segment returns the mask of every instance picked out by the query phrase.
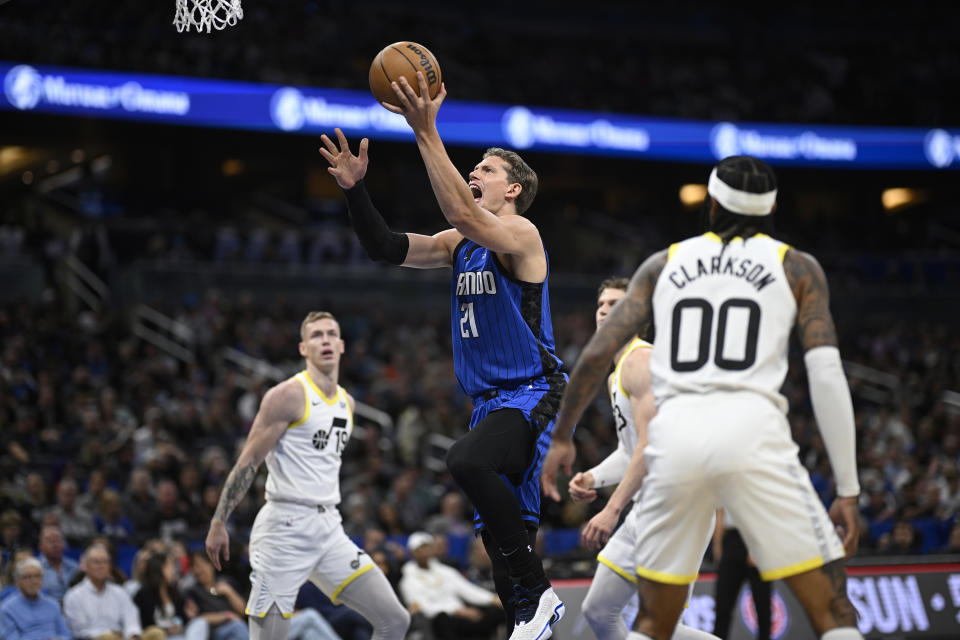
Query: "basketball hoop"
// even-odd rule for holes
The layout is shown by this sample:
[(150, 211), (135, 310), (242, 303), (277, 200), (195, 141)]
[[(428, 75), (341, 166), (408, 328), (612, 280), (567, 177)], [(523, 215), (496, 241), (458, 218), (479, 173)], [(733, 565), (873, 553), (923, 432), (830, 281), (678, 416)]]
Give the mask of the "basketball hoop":
[(179, 32), (189, 31), (194, 27), (198, 33), (204, 31), (210, 33), (212, 29), (222, 30), (228, 26), (234, 26), (244, 16), (240, 0), (176, 0), (176, 11), (173, 23)]

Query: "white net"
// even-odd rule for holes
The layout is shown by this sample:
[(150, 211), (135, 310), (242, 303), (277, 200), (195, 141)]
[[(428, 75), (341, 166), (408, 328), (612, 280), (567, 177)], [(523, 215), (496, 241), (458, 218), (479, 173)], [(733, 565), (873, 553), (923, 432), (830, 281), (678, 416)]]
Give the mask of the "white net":
[(209, 33), (213, 30), (221, 30), (229, 26), (233, 26), (244, 16), (240, 0), (176, 0), (176, 11), (173, 23), (179, 32), (189, 31), (194, 27), (198, 33), (204, 31)]

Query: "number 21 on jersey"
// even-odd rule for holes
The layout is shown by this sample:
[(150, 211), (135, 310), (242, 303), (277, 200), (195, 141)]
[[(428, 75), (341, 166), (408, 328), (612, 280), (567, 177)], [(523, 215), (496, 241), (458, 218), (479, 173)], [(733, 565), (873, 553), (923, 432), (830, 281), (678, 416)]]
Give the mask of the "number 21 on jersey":
[(473, 338), (478, 337), (478, 332), (474, 312), (474, 302), (466, 302), (460, 304), (460, 310), (462, 314), (460, 320), (460, 329), (461, 337), (466, 338)]

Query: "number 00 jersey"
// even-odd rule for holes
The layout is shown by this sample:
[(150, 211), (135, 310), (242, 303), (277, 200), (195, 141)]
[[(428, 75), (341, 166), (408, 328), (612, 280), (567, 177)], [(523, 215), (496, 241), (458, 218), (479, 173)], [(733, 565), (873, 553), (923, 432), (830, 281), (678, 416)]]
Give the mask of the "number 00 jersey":
[(712, 232), (671, 245), (668, 258), (655, 286), (652, 300), (656, 335), (651, 361), (652, 386), (658, 405), (675, 394), (704, 393), (716, 390), (751, 390), (768, 397), (783, 411), (787, 411), (787, 400), (779, 393), (788, 369), (788, 341), (798, 310), (782, 264), (788, 245), (760, 233), (745, 240), (738, 236), (725, 245), (718, 236)]
[(464, 392), (474, 398), (492, 389), (513, 389), (530, 380), (556, 372), (562, 363), (556, 355), (548, 295), (548, 278), (542, 283), (526, 283), (513, 278), (500, 263), (495, 253), (465, 238), (456, 248), (453, 257), (451, 308), (452, 339), (455, 371), (459, 383)]
[(336, 396), (328, 399), (313, 382), (305, 370), (293, 377), (303, 386), (305, 394), (304, 416), (298, 421), (290, 424), (266, 459), (268, 474), (266, 482), (266, 499), (306, 504), (331, 506), (340, 503), (339, 480), (342, 453), (349, 440), (353, 427), (353, 418), (344, 388), (338, 386)]

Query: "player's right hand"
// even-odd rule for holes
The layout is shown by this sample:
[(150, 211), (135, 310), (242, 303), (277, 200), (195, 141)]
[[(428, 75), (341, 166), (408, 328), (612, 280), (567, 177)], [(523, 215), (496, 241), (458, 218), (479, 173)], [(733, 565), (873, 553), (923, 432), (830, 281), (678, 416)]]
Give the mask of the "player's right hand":
[(206, 538), (205, 545), (206, 552), (212, 564), (218, 571), (221, 570), (220, 553), (223, 553), (224, 560), (229, 560), (229, 535), (225, 525), (221, 520), (215, 519), (211, 521), (210, 529)]
[(366, 137), (360, 141), (358, 155), (353, 155), (350, 150), (348, 141), (340, 128), (335, 128), (339, 148), (325, 133), (321, 137), (324, 147), (319, 147), (319, 152), (329, 163), (328, 171), (336, 180), (339, 186), (344, 189), (350, 189), (365, 176), (369, 160), (367, 153), (369, 141)]
[(578, 472), (570, 481), (568, 487), (571, 498), (576, 502), (585, 503), (589, 503), (596, 499), (598, 493), (592, 488), (594, 485), (594, 479), (592, 473), (588, 472)]
[(557, 471), (561, 466), (567, 475), (571, 474), (576, 455), (576, 449), (572, 439), (568, 440), (553, 440), (544, 461), (541, 477), (541, 483), (545, 495), (555, 501), (559, 502), (561, 498), (557, 486)]
[(829, 513), (831, 520), (837, 527), (837, 532), (841, 535), (847, 559), (853, 556), (858, 547), (860, 532), (860, 522), (857, 496), (837, 497), (831, 506)]

